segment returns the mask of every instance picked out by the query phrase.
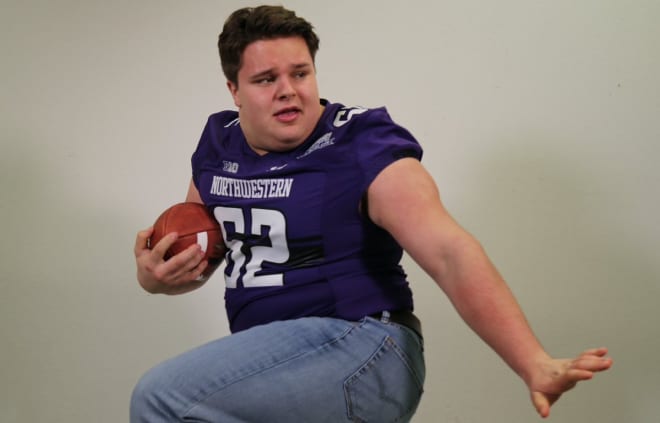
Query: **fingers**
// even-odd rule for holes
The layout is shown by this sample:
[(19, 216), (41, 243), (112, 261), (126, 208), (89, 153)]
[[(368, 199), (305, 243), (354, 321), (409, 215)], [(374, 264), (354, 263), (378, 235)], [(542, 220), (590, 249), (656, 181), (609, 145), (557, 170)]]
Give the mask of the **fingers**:
[(170, 295), (177, 295), (192, 291), (204, 285), (208, 278), (203, 274), (209, 264), (206, 260), (202, 260), (199, 264), (189, 270), (182, 273), (175, 279), (171, 282), (167, 284), (163, 292)]
[(137, 235), (135, 244), (134, 248), (134, 252), (136, 256), (143, 250), (147, 247), (147, 241), (153, 232), (153, 226), (149, 227), (149, 228), (139, 231)]
[(608, 369), (613, 365), (613, 361), (610, 357), (606, 357), (608, 351), (607, 348), (599, 348), (587, 350), (580, 354), (577, 358), (572, 361), (570, 369), (585, 370), (592, 372), (600, 372)]
[(566, 378), (563, 389), (565, 391), (572, 389), (579, 382), (589, 380), (593, 378), (594, 372), (589, 370), (577, 369), (570, 369), (566, 371)]
[(610, 368), (612, 364), (612, 360), (605, 356), (607, 353), (607, 349), (603, 348), (586, 350), (575, 359), (570, 361), (570, 363), (567, 367), (564, 376), (564, 385), (562, 389), (565, 391), (572, 389), (578, 382), (589, 380), (593, 378), (596, 372), (604, 371)]
[(165, 236), (155, 245), (150, 246), (152, 251), (153, 251), (153, 255), (159, 259), (159, 260), (163, 260), (167, 252), (171, 246), (175, 243), (178, 238), (178, 234), (175, 232), (171, 232)]
[(199, 245), (192, 245), (183, 251), (165, 261), (161, 260), (164, 254), (163, 248), (166, 250), (176, 240), (175, 233), (171, 243), (168, 239), (170, 235), (166, 236), (162, 241), (169, 241), (163, 246), (160, 241), (154, 249), (154, 255), (161, 261), (154, 269), (154, 276), (161, 281), (171, 284), (175, 284), (185, 282), (196, 279), (203, 271), (206, 261), (203, 261), (204, 254)]
[(608, 349), (604, 347), (599, 347), (601, 348), (596, 348), (590, 349), (583, 351), (580, 355), (580, 357), (587, 356), (592, 356), (603, 357), (608, 354)]
[[(538, 414), (543, 418), (549, 417), (550, 411), (551, 401), (546, 394), (539, 392), (531, 392), (531, 398), (532, 402)], [(552, 402), (556, 401), (560, 396), (554, 396)]]
[(607, 370), (612, 366), (612, 360), (608, 358), (583, 358), (574, 361), (571, 367), (572, 369), (587, 370), (593, 372), (599, 372)]
[(183, 269), (175, 278), (168, 282), (163, 284), (162, 292), (171, 295), (177, 295), (192, 291), (202, 286), (209, 278), (203, 274), (209, 264), (205, 259), (200, 262), (190, 270)]

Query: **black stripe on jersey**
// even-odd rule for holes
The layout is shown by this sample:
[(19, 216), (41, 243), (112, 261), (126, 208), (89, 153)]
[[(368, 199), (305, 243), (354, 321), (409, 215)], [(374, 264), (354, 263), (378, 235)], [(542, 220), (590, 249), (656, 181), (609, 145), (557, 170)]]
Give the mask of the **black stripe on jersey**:
[(288, 240), (289, 252), (289, 258), (285, 263), (277, 264), (269, 264), (268, 268), (275, 269), (281, 268), (284, 270), (288, 269), (288, 270), (315, 266), (323, 262), (325, 256), (321, 237), (315, 236), (317, 237), (308, 237)]

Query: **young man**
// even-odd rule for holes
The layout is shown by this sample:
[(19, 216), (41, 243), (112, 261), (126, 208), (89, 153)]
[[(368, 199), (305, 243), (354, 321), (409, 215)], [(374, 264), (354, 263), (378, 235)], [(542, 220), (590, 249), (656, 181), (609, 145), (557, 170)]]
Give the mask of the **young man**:
[[(444, 291), (468, 325), (504, 359), (529, 387), (533, 403), (541, 416), (548, 416), (551, 404), (574, 385), (612, 366), (604, 348), (587, 350), (575, 359), (553, 359), (544, 351), (530, 329), (516, 301), (477, 241), (454, 221), (442, 205), (436, 185), (420, 162), (422, 149), (409, 132), (394, 123), (384, 109), (351, 108), (319, 98), (314, 61), (319, 42), (310, 23), (281, 7), (264, 6), (237, 10), (227, 19), (218, 43), (223, 67), (238, 112), (227, 111), (211, 115), (192, 159), (193, 175), (186, 201), (205, 203), (221, 224), (228, 251), (225, 273), (227, 314), (233, 334), (171, 359), (148, 372), (136, 387), (131, 404), (131, 421), (286, 422), (409, 421), (422, 396), (425, 371), (421, 327), (413, 312), (412, 294), (399, 263), (404, 248)], [(146, 247), (152, 228), (139, 232), (135, 248), (139, 283), (150, 293), (180, 294), (202, 286), (198, 278), (206, 266), (197, 245), (164, 262), (163, 254), (177, 237), (171, 233), (151, 250)]]

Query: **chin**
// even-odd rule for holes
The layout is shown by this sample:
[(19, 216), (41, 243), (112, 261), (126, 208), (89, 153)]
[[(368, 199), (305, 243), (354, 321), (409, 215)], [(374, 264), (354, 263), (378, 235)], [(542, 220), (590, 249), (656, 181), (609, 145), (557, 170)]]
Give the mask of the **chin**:
[(293, 148), (303, 143), (307, 139), (308, 135), (303, 134), (302, 131), (298, 131), (292, 132), (284, 131), (286, 132), (274, 137), (274, 142), (279, 145), (288, 146), (288, 148)]
[(293, 150), (304, 142), (304, 138), (303, 140), (278, 140), (277, 145), (278, 151), (286, 151)]

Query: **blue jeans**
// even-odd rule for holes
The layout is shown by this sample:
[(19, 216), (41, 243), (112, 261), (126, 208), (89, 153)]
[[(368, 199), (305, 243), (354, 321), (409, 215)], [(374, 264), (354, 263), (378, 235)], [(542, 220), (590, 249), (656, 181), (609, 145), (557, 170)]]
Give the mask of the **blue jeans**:
[(384, 322), (368, 317), (356, 322), (330, 318), (309, 317), (257, 326), (206, 344), (156, 366), (144, 375), (135, 388), (131, 399), (130, 422), (265, 422), (269, 423), (376, 422), (409, 422), (422, 396), (425, 373), (422, 339), (412, 331), (395, 323)]

